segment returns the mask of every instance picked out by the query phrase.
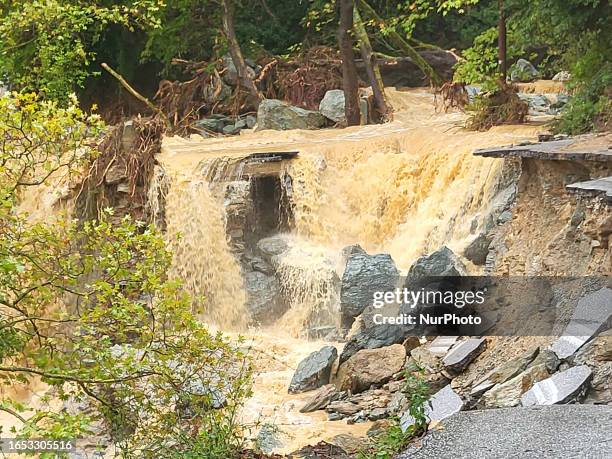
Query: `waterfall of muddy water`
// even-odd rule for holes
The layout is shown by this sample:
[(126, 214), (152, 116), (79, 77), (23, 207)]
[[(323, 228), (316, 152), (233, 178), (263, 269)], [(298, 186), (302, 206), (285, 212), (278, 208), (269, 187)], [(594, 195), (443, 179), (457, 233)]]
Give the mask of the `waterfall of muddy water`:
[(288, 236), (286, 239), (290, 248), (276, 259), (276, 270), (283, 292), (289, 303), (289, 310), (280, 318), (275, 327), (283, 330), (294, 337), (305, 337), (307, 325), (313, 326), (330, 324), (339, 325), (339, 281), (343, 270), (341, 253), (322, 246), (316, 245), (305, 239), (295, 236)]
[(206, 295), (209, 311), (204, 320), (218, 323), (225, 331), (231, 331), (244, 315), (244, 296), (239, 264), (230, 250), (225, 233), (222, 202), (215, 192), (216, 183), (229, 175), (240, 175), (240, 160), (252, 153), (298, 151), (298, 156), (290, 161), (286, 171), (291, 177), (294, 226), (286, 238), (290, 249), (273, 261), (283, 290), (290, 303), (291, 309), (269, 329), (247, 332), (257, 358), (257, 375), (253, 396), (243, 412), (246, 421), (274, 422), (286, 435), (279, 452), (330, 438), (343, 431), (363, 435), (369, 424), (346, 425), (345, 421), (328, 421), (325, 412), (302, 414), (299, 409), (310, 394), (287, 395), (287, 387), (299, 361), (325, 343), (302, 340), (305, 326), (320, 314), (334, 313), (337, 303), (342, 247), (357, 243), (370, 253), (389, 252), (401, 270), (407, 270), (417, 257), (446, 245), (459, 252), (482, 225), (502, 168), (502, 161), (472, 156), (473, 149), (514, 143), (533, 138), (541, 126), (531, 125), (496, 127), (485, 133), (462, 130), (465, 115), (458, 113), (435, 113), (430, 92), (420, 89), (407, 91), (388, 91), (396, 112), (394, 121), (388, 124), (313, 131), (284, 131), (242, 132), (240, 136), (210, 139), (165, 138), (159, 160), (170, 182), (166, 203), (167, 236), (175, 253), (175, 273), (184, 279), (189, 289)]
[(244, 309), (245, 293), (239, 263), (230, 250), (226, 235), (222, 205), (219, 197), (214, 194), (212, 188), (217, 184), (214, 175), (224, 173), (219, 171), (219, 163), (225, 168), (229, 167), (229, 161), (218, 161), (215, 158), (201, 162), (195, 169), (182, 170), (179, 162), (162, 162), (168, 180), (165, 198), (166, 237), (173, 254), (173, 261), (171, 274), (181, 279), (185, 287), (194, 298), (197, 312), (202, 312), (203, 319), (209, 324), (232, 330), (243, 328), (248, 320)]

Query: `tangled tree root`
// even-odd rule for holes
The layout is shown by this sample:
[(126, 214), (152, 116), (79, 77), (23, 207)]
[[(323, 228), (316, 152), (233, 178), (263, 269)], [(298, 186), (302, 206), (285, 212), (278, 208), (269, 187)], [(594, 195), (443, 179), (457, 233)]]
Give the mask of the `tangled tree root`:
[(519, 124), (524, 123), (528, 110), (528, 103), (519, 98), (515, 87), (509, 85), (505, 85), (500, 89), (491, 93), (487, 93), (477, 97), (474, 102), (466, 108), (472, 113), (467, 121), (466, 126), (469, 130), (485, 131), (496, 125), (509, 124)]
[(435, 89), (434, 94), (434, 103), (436, 111), (443, 110), (445, 113), (452, 109), (464, 110), (469, 103), (469, 97), (465, 86), (463, 83), (451, 82), (445, 82), (443, 85)]
[(294, 105), (308, 109), (318, 109), (319, 103), (328, 90), (342, 88), (342, 79), (341, 60), (336, 49), (324, 47), (316, 47), (310, 49), (305, 53), (292, 60), (273, 59), (265, 65), (257, 81), (264, 95), (268, 98), (282, 99)]
[[(99, 153), (90, 166), (76, 197), (76, 208), (77, 216), (82, 219), (97, 219), (103, 209), (109, 207), (120, 208), (127, 204), (126, 213), (144, 218), (144, 210), (146, 202), (146, 192), (150, 180), (152, 176), (155, 163), (155, 155), (160, 151), (162, 136), (166, 129), (166, 122), (159, 117), (151, 118), (143, 118), (139, 117), (132, 120), (128, 129), (125, 123), (117, 125), (108, 130), (98, 146)], [(119, 192), (117, 183), (109, 183), (108, 176), (110, 169), (118, 170), (123, 178), (121, 183), (128, 188)], [(133, 130), (130, 134), (125, 134), (124, 129)], [(123, 215), (117, 215), (118, 219)]]

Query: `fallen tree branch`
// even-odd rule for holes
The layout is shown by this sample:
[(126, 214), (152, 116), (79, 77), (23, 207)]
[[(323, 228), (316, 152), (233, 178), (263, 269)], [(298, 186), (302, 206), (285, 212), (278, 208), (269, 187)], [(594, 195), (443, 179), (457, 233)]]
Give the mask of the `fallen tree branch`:
[(142, 102), (153, 111), (161, 116), (164, 120), (169, 129), (172, 125), (169, 119), (161, 109), (156, 106), (148, 99), (144, 96), (139, 93), (118, 73), (114, 70), (106, 63), (102, 63), (101, 66), (116, 79), (117, 79), (122, 86), (131, 94), (136, 98)]
[[(403, 38), (393, 29), (389, 29), (389, 38), (400, 50), (408, 55), (428, 78), (433, 86), (438, 87), (442, 85), (442, 78), (438, 74), (422, 56)], [(361, 11), (372, 19), (381, 24), (385, 24), (383, 20), (369, 4), (364, 0), (357, 0)]]

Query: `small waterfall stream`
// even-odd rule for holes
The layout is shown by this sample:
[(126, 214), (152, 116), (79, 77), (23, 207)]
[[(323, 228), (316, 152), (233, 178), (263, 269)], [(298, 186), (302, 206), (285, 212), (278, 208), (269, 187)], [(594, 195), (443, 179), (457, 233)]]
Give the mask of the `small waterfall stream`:
[[(407, 269), (418, 256), (446, 245), (458, 252), (484, 226), (490, 200), (499, 191), (503, 162), (472, 156), (474, 148), (513, 143), (535, 136), (536, 125), (496, 127), (484, 134), (461, 130), (462, 113), (435, 113), (431, 94), (424, 90), (390, 91), (396, 120), (388, 124), (319, 131), (253, 132), (225, 139), (165, 139), (158, 159), (163, 171), (149, 199), (163, 214), (168, 242), (175, 254), (173, 271), (198, 300), (204, 321), (226, 332), (246, 334), (255, 350), (261, 351), (253, 397), (245, 408), (244, 417), (277, 423), (282, 430), (289, 426), (290, 436), (281, 450), (287, 451), (305, 443), (329, 438), (343, 431), (364, 432), (368, 425), (352, 426), (327, 420), (324, 413), (300, 414), (299, 407), (309, 395), (287, 396), (287, 386), (298, 361), (323, 345), (321, 341), (306, 339), (308, 326), (337, 322), (339, 283), (342, 273), (342, 247), (357, 243), (370, 253), (390, 253), (399, 269)], [(254, 153), (298, 151), (298, 157), (282, 162), (279, 184), (290, 197), (291, 224), (278, 229), (289, 248), (271, 260), (285, 303), (286, 312), (278, 317), (267, 317), (267, 326), (252, 323), (244, 280), (245, 256), (251, 264), (260, 259), (248, 251), (257, 249), (257, 238), (276, 236), (272, 234), (258, 234), (252, 223), (228, 196), (228, 188), (236, 192), (236, 183), (245, 178), (245, 158)], [(228, 224), (238, 211), (244, 227), (228, 231)], [(254, 174), (242, 194), (250, 196)], [(254, 206), (280, 205), (260, 202)], [(155, 195), (163, 190), (163, 199)]]

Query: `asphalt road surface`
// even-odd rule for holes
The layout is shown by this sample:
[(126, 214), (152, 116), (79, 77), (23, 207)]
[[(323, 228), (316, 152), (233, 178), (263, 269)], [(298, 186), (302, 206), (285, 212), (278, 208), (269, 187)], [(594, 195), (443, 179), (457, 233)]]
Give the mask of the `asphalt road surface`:
[(612, 458), (612, 406), (582, 405), (554, 405), (526, 408), (522, 407), (462, 412), (456, 414), (444, 421), (421, 440), (418, 445), (410, 448), (399, 455), (398, 459), (453, 459), (472, 458), (476, 459), (503, 458), (568, 458), (608, 459)]

